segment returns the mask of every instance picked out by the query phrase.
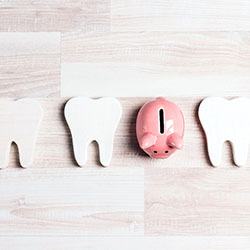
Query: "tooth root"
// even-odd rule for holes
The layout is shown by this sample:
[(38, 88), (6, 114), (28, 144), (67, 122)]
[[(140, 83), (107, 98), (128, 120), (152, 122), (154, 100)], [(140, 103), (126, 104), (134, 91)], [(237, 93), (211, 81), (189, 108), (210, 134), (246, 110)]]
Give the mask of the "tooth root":
[(232, 143), (233, 152), (234, 156), (234, 161), (236, 165), (240, 167), (246, 165), (248, 157), (249, 146), (249, 142), (244, 138), (240, 139), (239, 138), (237, 139), (230, 143)]
[(14, 122), (13, 131), (14, 136), (13, 137), (13, 141), (17, 144), (19, 152), (20, 165), (25, 168), (30, 167), (33, 162), (35, 152), (35, 148), (39, 130), (43, 115), (43, 111), (40, 104), (36, 100), (28, 99), (21, 99), (13, 103), (13, 116), (16, 117)]
[(82, 167), (86, 164), (87, 160), (87, 154), (89, 142), (84, 138), (75, 136), (73, 138), (73, 146), (75, 159), (77, 163), (80, 167)]
[(32, 138), (24, 140), (26, 141), (21, 140), (20, 142), (16, 141), (16, 143), (18, 148), (19, 154), (19, 158), (20, 164), (23, 168), (27, 168), (31, 166), (33, 162), (35, 150), (35, 137)]
[(103, 140), (98, 140), (99, 149), (100, 159), (101, 164), (106, 167), (109, 166), (112, 158), (113, 148), (113, 138), (107, 138)]
[[(217, 167), (220, 165), (221, 161), (223, 140), (223, 134), (221, 138), (221, 129), (220, 114), (217, 114), (221, 112), (220, 111), (220, 106), (221, 98), (205, 98), (200, 105), (199, 110), (199, 118), (201, 122), (204, 131), (206, 135), (206, 138), (208, 154), (210, 161), (213, 166)], [(224, 102), (223, 98), (222, 101)]]
[(211, 138), (207, 138), (207, 144), (209, 157), (211, 162), (214, 167), (218, 167), (221, 163), (222, 154), (223, 142), (220, 142)]
[(40, 105), (37, 101), (27, 98), (15, 101), (9, 100), (1, 100), (0, 103), (0, 167), (6, 167), (8, 164), (9, 155), (11, 142), (15, 142), (18, 146), (19, 152), (20, 163), (22, 167), (27, 167), (31, 165), (33, 159), (34, 153), (35, 144), (39, 127), (42, 119), (42, 109)]

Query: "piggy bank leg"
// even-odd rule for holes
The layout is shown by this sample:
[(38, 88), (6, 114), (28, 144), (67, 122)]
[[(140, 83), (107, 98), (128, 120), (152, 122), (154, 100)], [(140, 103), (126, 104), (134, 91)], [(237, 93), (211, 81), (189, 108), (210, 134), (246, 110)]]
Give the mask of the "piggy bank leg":
[(146, 133), (148, 134), (144, 134), (140, 141), (140, 146), (142, 149), (146, 149), (154, 145), (155, 145), (156, 141), (157, 141), (157, 137), (154, 135), (150, 133)]

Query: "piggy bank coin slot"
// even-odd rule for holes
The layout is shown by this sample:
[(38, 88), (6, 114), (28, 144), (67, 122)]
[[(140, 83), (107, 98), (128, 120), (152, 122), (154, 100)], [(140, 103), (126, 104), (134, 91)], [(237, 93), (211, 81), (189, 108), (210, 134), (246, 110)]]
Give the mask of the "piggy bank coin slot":
[(160, 133), (163, 134), (164, 134), (164, 111), (165, 110), (161, 109), (159, 111), (159, 117), (160, 129)]

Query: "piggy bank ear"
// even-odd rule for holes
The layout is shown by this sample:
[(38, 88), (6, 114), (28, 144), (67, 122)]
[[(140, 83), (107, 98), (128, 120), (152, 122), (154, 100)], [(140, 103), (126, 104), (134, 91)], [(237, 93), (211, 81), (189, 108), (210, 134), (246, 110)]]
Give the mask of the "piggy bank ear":
[(140, 147), (143, 149), (146, 149), (154, 145), (155, 145), (157, 138), (156, 136), (150, 133), (146, 133), (146, 135), (145, 133), (141, 139), (140, 143)]
[(183, 146), (183, 138), (178, 135), (177, 133), (174, 133), (172, 134), (168, 137), (167, 142), (168, 146), (178, 149), (181, 149)]

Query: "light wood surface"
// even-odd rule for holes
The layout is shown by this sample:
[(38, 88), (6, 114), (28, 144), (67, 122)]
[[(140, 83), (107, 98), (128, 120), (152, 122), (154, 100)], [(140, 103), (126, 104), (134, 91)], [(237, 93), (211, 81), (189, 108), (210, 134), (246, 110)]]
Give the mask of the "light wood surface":
[(60, 91), (60, 87), (59, 83), (60, 79), (60, 33), (0, 33), (0, 67), (1, 71), (0, 78), (0, 97), (11, 97), (15, 98), (26, 97), (46, 97), (59, 96)]
[(29, 0), (18, 1), (6, 0), (2, 0), (0, 3), (0, 31), (17, 32), (32, 32), (51, 31), (49, 32), (58, 31), (68, 31), (74, 29), (84, 30), (85, 32), (99, 30), (106, 30), (109, 25), (110, 15), (110, 0), (74, 0), (70, 1), (66, 0), (35, 0), (37, 1)]
[(121, 169), (118, 171), (115, 169), (73, 169), (69, 167), (68, 169), (37, 169), (23, 170), (1, 171), (0, 180), (1, 195), (0, 210), (0, 217), (1, 221), (0, 234), (3, 236), (10, 235), (33, 235), (57, 236), (109, 235), (129, 235), (134, 236), (143, 234), (144, 189), (144, 173), (143, 169)]
[(249, 169), (197, 169), (193, 168), (185, 169), (167, 168), (155, 169), (149, 168), (145, 170), (145, 231), (146, 235), (206, 235), (241, 235), (249, 236), (249, 226), (250, 221), (249, 202), (250, 188), (249, 184), (250, 180), (250, 173)]
[(248, 250), (249, 248), (250, 241), (248, 237), (180, 237), (129, 237), (121, 237), (115, 236), (117, 237), (31, 237), (1, 237), (0, 240), (1, 247), (4, 249), (19, 250), (35, 249), (40, 250), (66, 250), (70, 249), (79, 250), (100, 250), (98, 249), (109, 250), (126, 249), (137, 250), (141, 248), (148, 250), (154, 249), (161, 250), (169, 249), (174, 250), (178, 250), (182, 249), (189, 250), (197, 249), (202, 250), (222, 250), (227, 249)]
[[(245, 250), (250, 248), (249, 162), (245, 168), (238, 168), (231, 165), (230, 146), (226, 144), (223, 156), (223, 165), (219, 168), (210, 167), (206, 152), (204, 136), (197, 120), (197, 107), (202, 98), (209, 95), (228, 96), (250, 96), (250, 0), (193, 1), (179, 0), (172, 1), (154, 0), (69, 0), (21, 1), (1, 0), (0, 8), (0, 98), (34, 97), (42, 103), (45, 113), (38, 140), (34, 165), (26, 170), (19, 167), (17, 149), (12, 147), (9, 167), (0, 173), (0, 250), (31, 249), (110, 249), (235, 250)], [(108, 168), (102, 168), (97, 159), (98, 154), (96, 143), (89, 147), (89, 160), (85, 167), (78, 168), (73, 158), (70, 134), (63, 117), (63, 108), (68, 97), (76, 95), (99, 96), (119, 96), (125, 111), (116, 136), (112, 165)], [(139, 150), (135, 136), (135, 120), (138, 109), (149, 97), (162, 95), (178, 103), (183, 110), (186, 121), (185, 149), (166, 161), (151, 161)]]
[(173, 96), (226, 95), (230, 96), (250, 94), (250, 75), (249, 71), (250, 61), (250, 32), (149, 32), (111, 32), (86, 34), (81, 32), (68, 32), (62, 34), (62, 59), (61, 88), (63, 96), (85, 95), (94, 96), (112, 95), (126, 97), (131, 96), (138, 97), (163, 95), (168, 96)]
[(196, 0), (191, 1), (185, 0), (172, 0), (168, 1), (160, 0), (136, 0), (111, 0), (111, 4), (112, 30), (125, 31), (150, 31), (148, 30), (164, 31), (220, 31), (249, 30), (250, 26), (249, 18), (250, 10), (250, 3), (246, 0), (222, 0), (218, 1)]

